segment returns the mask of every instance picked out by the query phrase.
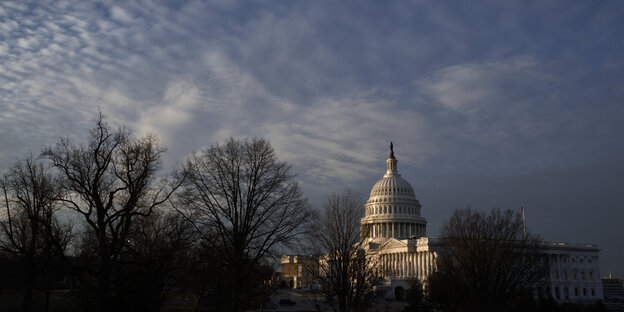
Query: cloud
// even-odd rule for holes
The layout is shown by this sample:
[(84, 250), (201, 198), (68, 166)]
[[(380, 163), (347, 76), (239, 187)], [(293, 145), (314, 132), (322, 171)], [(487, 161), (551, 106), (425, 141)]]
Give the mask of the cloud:
[(193, 112), (200, 100), (198, 89), (191, 83), (187, 81), (182, 80), (172, 82), (167, 88), (161, 101), (162, 105), (154, 105), (150, 107), (142, 113), (136, 127), (140, 135), (144, 135), (149, 133), (158, 135), (166, 146), (172, 144), (178, 131), (186, 127), (193, 117)]
[(127, 11), (118, 6), (114, 6), (110, 9), (111, 17), (114, 19), (121, 22), (128, 23), (132, 22), (133, 19)]
[(548, 84), (553, 77), (542, 70), (539, 63), (531, 56), (517, 56), (509, 59), (491, 61), (479, 63), (471, 63), (448, 66), (417, 82), (417, 86), (425, 96), (429, 96), (432, 101), (454, 111), (468, 113), (493, 105), (506, 105), (500, 102), (501, 99), (527, 87), (533, 88), (540, 85)]
[[(325, 193), (349, 187), (365, 193), (384, 172), (389, 141), (394, 141), (400, 171), (413, 185), (418, 194), (430, 184), (438, 186), (439, 196), (424, 198), (435, 220), (445, 216), (433, 214), (437, 206), (465, 203), (465, 186), (443, 179), (456, 174), (470, 180), (496, 179), (557, 169), (567, 172), (586, 163), (601, 163), (621, 158), (624, 117), (622, 102), (624, 91), (619, 84), (624, 78), (622, 20), (618, 18), (623, 4), (564, 4), (484, 2), (478, 5), (413, 2), (388, 3), (299, 2), (261, 4), (231, 1), (185, 1), (170, 3), (138, 0), (133, 2), (104, 1), (100, 3), (66, 1), (25, 3), (4, 1), (0, 3), (0, 138), (0, 166), (5, 168), (16, 158), (66, 135), (81, 142), (99, 106), (113, 124), (133, 127), (137, 134), (156, 133), (168, 149), (166, 165), (182, 161), (189, 153), (231, 136), (263, 136), (271, 141), (281, 159), (291, 163), (307, 195), (317, 204)], [(475, 186), (483, 197), (503, 190), (494, 182)], [(606, 203), (595, 209), (606, 215), (618, 205)], [(566, 207), (552, 207), (563, 214)]]

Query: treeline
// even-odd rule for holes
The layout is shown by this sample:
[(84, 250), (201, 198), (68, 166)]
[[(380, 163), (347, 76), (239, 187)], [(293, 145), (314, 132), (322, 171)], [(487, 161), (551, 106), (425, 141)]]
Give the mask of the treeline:
[(33, 311), (33, 291), (43, 291), (46, 299), (42, 310), (50, 310), (50, 290), (64, 287), (72, 290), (63, 309), (69, 311), (158, 311), (173, 293), (193, 299), (194, 310), (237, 311), (260, 307), (268, 297), (274, 272), (269, 264), (277, 249), (292, 242), (306, 231), (312, 212), (295, 181), (289, 165), (278, 160), (269, 142), (262, 139), (230, 139), (221, 144), (215, 144), (190, 156), (185, 164), (170, 174), (162, 174), (162, 156), (165, 151), (155, 136), (137, 137), (124, 127), (112, 129), (100, 112), (84, 143), (77, 143), (63, 137), (55, 144), (44, 147), (40, 155), (31, 155), (19, 160), (4, 174), (0, 183), (2, 194), (0, 232), (1, 287), (18, 289), (23, 293), (21, 311)]

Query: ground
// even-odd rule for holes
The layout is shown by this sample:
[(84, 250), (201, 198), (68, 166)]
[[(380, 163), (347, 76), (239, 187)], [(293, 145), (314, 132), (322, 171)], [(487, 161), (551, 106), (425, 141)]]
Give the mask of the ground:
[[(325, 299), (322, 294), (303, 290), (294, 290), (280, 289), (272, 296), (269, 303), (265, 305), (264, 310), (268, 312), (305, 311), (332, 311), (330, 307), (325, 303)], [(373, 312), (392, 311), (402, 311), (405, 304), (404, 302), (398, 302), (392, 299), (388, 299), (380, 297), (375, 299), (372, 303), (369, 311)], [(287, 299), (295, 302), (296, 304), (291, 306), (287, 305), (279, 305), (279, 301), (283, 299)]]
[[(331, 308), (325, 304), (325, 299), (322, 294), (303, 290), (299, 290), (279, 289), (271, 297), (269, 302), (264, 306), (263, 311), (269, 312), (304, 311), (331, 311)], [(7, 312), (20, 311), (20, 307), (22, 296), (21, 292), (15, 291), (0, 290), (0, 312)], [(160, 311), (167, 312), (173, 312), (192, 311), (192, 299), (184, 294), (174, 294)], [(69, 311), (77, 309), (72, 309), (70, 297), (72, 295), (67, 291), (53, 291), (50, 300), (50, 306), (52, 311)], [(378, 298), (371, 305), (370, 312), (395, 311), (401, 311), (405, 304), (394, 300)], [(34, 292), (33, 297), (34, 311), (42, 311), (45, 297), (43, 293), (38, 292)], [(279, 305), (279, 301), (283, 299), (287, 299), (297, 303), (294, 305)]]

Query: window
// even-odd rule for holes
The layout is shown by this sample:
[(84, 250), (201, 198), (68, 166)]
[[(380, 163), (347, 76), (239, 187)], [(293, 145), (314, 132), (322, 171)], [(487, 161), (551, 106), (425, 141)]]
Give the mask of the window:
[(580, 263), (583, 263), (583, 258), (580, 258)]
[(583, 296), (587, 296), (587, 289), (585, 288), (583, 288)]
[(589, 259), (588, 257), (588, 263), (591, 263), (592, 262), (590, 257)]
[(592, 280), (593, 280), (593, 272), (590, 271), (589, 274), (589, 279)]
[(594, 296), (595, 296), (595, 288), (591, 288), (591, 295)]
[(577, 280), (577, 272), (575, 271), (573, 271), (573, 279), (576, 280)]
[(566, 287), (564, 287), (564, 295), (565, 299), (569, 299), (569, 295), (568, 288)]
[(575, 289), (575, 296), (579, 296), (579, 290), (577, 286)]
[(564, 271), (564, 278), (567, 282), (568, 279), (568, 276), (567, 271)]
[(581, 273), (581, 279), (584, 280), (585, 280), (585, 273), (583, 270)]
[(560, 291), (559, 287), (555, 287), (555, 295), (556, 299), (560, 299)]

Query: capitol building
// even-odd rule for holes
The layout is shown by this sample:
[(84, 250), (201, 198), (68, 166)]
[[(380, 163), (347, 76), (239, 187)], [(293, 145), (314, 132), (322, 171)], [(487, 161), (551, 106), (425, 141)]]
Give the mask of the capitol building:
[[(384, 276), (384, 284), (392, 289), (391, 294), (408, 288), (408, 278), (418, 278), (424, 281), (436, 268), (436, 259), (443, 248), (441, 240), (427, 236), (425, 213), (420, 204), (410, 183), (399, 174), (395, 155), (391, 143), (389, 156), (386, 161), (387, 169), (382, 178), (375, 183), (364, 206), (364, 216), (360, 222), (361, 230), (367, 243), (364, 248), (367, 255), (378, 257), (378, 264)], [(545, 287), (536, 289), (538, 295), (551, 297), (558, 301), (594, 301), (603, 297), (599, 265), (599, 250), (596, 245), (547, 242), (543, 242), (542, 252), (548, 260), (549, 270)], [(312, 256), (283, 256), (282, 261), (282, 277), (290, 281), (290, 286), (294, 288), (303, 287), (315, 279), (306, 275), (302, 267), (311, 261), (318, 261)]]

